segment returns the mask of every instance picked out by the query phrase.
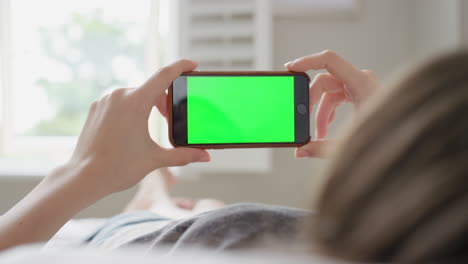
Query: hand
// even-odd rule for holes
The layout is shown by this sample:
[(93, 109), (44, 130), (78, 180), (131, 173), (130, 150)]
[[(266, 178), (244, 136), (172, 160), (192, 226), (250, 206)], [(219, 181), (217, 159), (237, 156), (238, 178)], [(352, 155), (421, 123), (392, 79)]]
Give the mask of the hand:
[(166, 114), (167, 88), (181, 73), (194, 70), (197, 66), (195, 62), (185, 60), (181, 60), (162, 69), (140, 87), (136, 89), (125, 88), (115, 90), (92, 104), (88, 117), (78, 141), (75, 151), (67, 167), (79, 167), (85, 163), (90, 172), (82, 176), (82, 180), (92, 188), (100, 189), (106, 195), (129, 188), (136, 184), (147, 174), (156, 169), (163, 167), (185, 165), (192, 162), (205, 162), (210, 160), (209, 154), (205, 150), (186, 148), (165, 149), (153, 142), (148, 132), (148, 119), (152, 108), (155, 104), (164, 116)]
[(296, 154), (297, 157), (323, 157), (323, 150), (329, 141), (326, 140), (328, 125), (334, 121), (337, 107), (344, 102), (349, 102), (353, 104), (357, 107), (361, 106), (374, 91), (378, 89), (379, 83), (376, 77), (371, 71), (358, 69), (341, 57), (332, 51), (327, 50), (323, 52), (306, 56), (285, 64), (289, 71), (301, 72), (305, 72), (309, 70), (325, 70), (328, 72), (317, 74), (310, 85), (310, 104), (311, 108), (318, 103), (318, 106), (315, 118), (316, 130), (316, 140), (312, 141), (308, 144), (297, 149)]
[(31, 192), (6, 213), (0, 217), (0, 251), (18, 245), (29, 243), (44, 241), (51, 237), (72, 217), (81, 210), (107, 195), (114, 192), (123, 190), (134, 185), (150, 172), (161, 167), (186, 165), (191, 162), (204, 161), (209, 161), (210, 157), (206, 151), (197, 149), (180, 148), (174, 149), (165, 149), (159, 146), (151, 140), (148, 130), (148, 117), (154, 104), (160, 109), (165, 109), (167, 96), (166, 90), (174, 79), (184, 72), (194, 70), (197, 65), (193, 61), (181, 60), (163, 69), (150, 78), (147, 82), (137, 89), (118, 89), (92, 104), (88, 117), (78, 141), (77, 146), (69, 162), (55, 170), (41, 181)]

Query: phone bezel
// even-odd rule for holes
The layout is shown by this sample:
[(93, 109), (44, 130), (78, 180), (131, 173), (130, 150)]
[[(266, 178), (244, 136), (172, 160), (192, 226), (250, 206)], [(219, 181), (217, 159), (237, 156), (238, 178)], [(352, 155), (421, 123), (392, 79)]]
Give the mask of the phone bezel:
[[(194, 71), (183, 74), (172, 83), (168, 91), (168, 116), (169, 138), (172, 145), (176, 147), (188, 147), (208, 149), (235, 148), (297, 147), (307, 144), (310, 140), (310, 128), (309, 85), (310, 79), (308, 75), (304, 73), (283, 71), (260, 71), (232, 72), (210, 71)], [(294, 94), (295, 122), (295, 142), (278, 142), (256, 143), (225, 143), (203, 144), (187, 144), (187, 110), (185, 105), (179, 103), (181, 100), (186, 99), (187, 91), (186, 78), (190, 76), (294, 76), (295, 80)], [(306, 113), (299, 113), (298, 105), (305, 105)], [(179, 123), (179, 127), (174, 127), (174, 120), (178, 120), (182, 118), (183, 120)], [(175, 134), (176, 130), (180, 133)]]

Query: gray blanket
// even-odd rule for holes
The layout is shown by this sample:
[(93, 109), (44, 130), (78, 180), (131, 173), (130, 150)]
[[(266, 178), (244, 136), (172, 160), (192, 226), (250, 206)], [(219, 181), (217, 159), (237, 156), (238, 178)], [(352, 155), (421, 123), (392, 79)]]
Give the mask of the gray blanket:
[[(271, 242), (279, 241), (283, 243), (292, 241), (296, 238), (303, 222), (310, 214), (308, 211), (284, 207), (255, 204), (238, 204), (204, 213), (187, 219), (171, 221), (163, 227), (156, 231), (152, 230), (125, 244), (125, 246), (132, 245), (144, 246), (151, 249), (169, 246), (172, 252), (181, 248), (194, 247), (205, 247), (217, 250), (250, 248), (258, 246), (267, 240)], [(96, 244), (96, 241), (104, 241), (111, 238), (111, 234), (124, 226), (128, 229), (132, 225), (137, 225), (145, 222), (167, 220), (156, 215), (145, 212), (140, 212), (117, 217), (111, 220), (101, 229), (88, 239), (87, 243)]]

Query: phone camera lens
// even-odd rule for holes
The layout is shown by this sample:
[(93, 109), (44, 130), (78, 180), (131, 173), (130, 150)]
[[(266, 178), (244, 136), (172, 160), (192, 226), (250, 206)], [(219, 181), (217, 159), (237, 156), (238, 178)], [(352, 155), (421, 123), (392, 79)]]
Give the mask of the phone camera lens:
[(297, 110), (299, 114), (303, 115), (307, 113), (307, 108), (305, 104), (301, 104), (297, 105)]

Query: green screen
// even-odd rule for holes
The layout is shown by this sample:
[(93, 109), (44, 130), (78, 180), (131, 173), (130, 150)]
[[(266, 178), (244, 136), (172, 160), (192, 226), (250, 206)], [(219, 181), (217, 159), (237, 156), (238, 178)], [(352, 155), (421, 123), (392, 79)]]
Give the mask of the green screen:
[(294, 121), (294, 76), (254, 76), (250, 77), (244, 76), (188, 76), (187, 81), (187, 122), (188, 144), (252, 143), (294, 142), (295, 138)]

